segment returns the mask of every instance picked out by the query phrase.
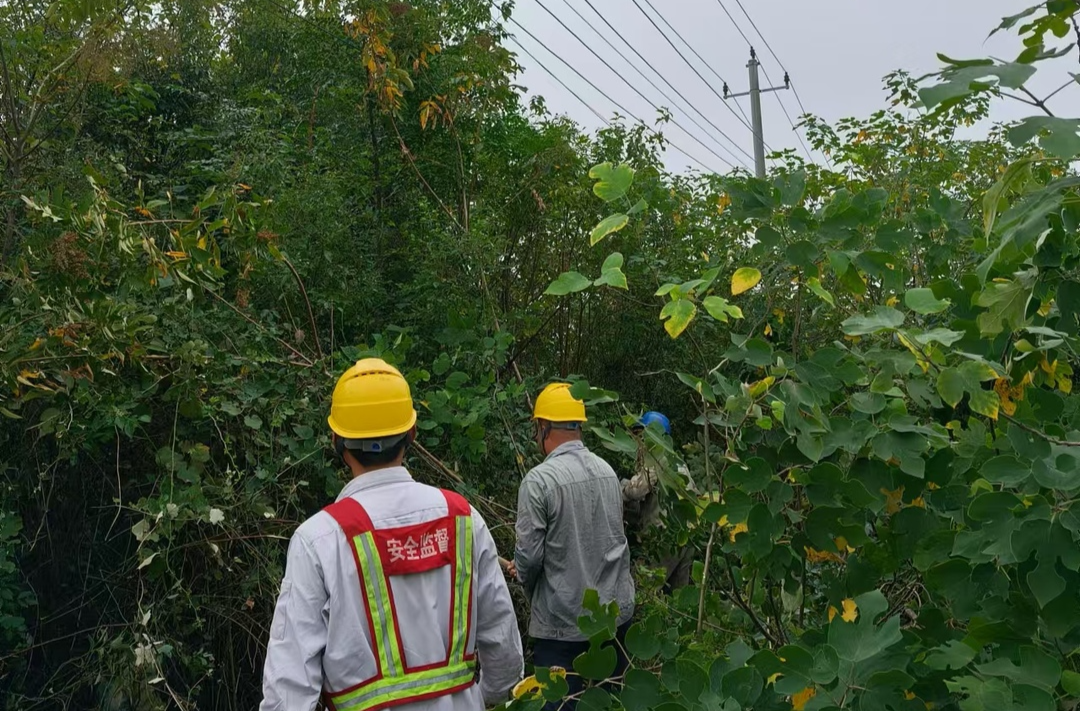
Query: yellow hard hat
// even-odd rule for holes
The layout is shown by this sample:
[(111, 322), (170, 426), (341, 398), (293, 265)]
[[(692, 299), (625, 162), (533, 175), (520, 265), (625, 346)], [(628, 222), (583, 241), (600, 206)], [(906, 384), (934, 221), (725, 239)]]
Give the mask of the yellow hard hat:
[(570, 392), (571, 384), (563, 383), (551, 383), (540, 393), (535, 402), (533, 419), (541, 419), (551, 422), (587, 422), (585, 406), (583, 402), (573, 397)]
[(408, 383), (397, 369), (379, 358), (367, 358), (359, 361), (345, 372), (339, 379), (334, 390), (328, 423), (333, 432), (345, 439), (377, 439), (407, 432), (412, 428), (417, 419)]

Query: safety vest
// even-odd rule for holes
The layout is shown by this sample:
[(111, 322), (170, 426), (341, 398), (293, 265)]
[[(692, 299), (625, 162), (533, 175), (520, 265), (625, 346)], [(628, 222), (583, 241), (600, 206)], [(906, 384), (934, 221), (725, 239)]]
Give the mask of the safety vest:
[[(347, 497), (325, 509), (338, 523), (349, 542), (356, 566), (377, 669), (373, 677), (343, 690), (324, 693), (324, 699), (333, 710), (371, 711), (450, 694), (471, 687), (475, 680), (475, 651), (469, 644), (472, 610), (473, 532), (470, 506), (462, 496), (443, 490), (449, 513), (444, 517), (423, 523), (391, 529), (375, 529), (366, 511), (354, 498)], [(445, 661), (412, 668), (405, 658), (390, 577), (434, 570), (450, 566), (452, 599), (450, 604), (449, 639)]]

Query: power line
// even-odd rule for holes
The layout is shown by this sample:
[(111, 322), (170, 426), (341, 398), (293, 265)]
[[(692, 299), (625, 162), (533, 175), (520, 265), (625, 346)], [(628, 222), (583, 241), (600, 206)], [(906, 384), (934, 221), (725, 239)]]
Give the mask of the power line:
[[(661, 137), (674, 148), (708, 172), (717, 172), (707, 166), (698, 159), (655, 130), (611, 97), (585, 76), (576, 68), (552, 50), (514, 19), (510, 17), (510, 22), (516, 25), (528, 35), (551, 55), (562, 63), (594, 90), (627, 115), (640, 123), (650, 132)], [(705, 148), (723, 163), (731, 168), (737, 167), (710, 149), (692, 134), (686, 134)], [(541, 63), (537, 62), (540, 67), (551, 76), (556, 77), (553, 72)], [(514, 39), (515, 43), (524, 50), (521, 43)]]
[(531, 52), (515, 39), (511, 36), (511, 40), (522, 51), (539, 66), (543, 69), (561, 86), (595, 115), (606, 126), (610, 125), (608, 119), (604, 116), (564, 82), (556, 75), (545, 67)]
[[(738, 6), (751, 25), (758, 36), (762, 41), (773, 58), (787, 75), (787, 69), (744, 6), (741, 0), (735, 0)], [(804, 105), (796, 85), (792, 82), (791, 87), (802, 114), (805, 115), (809, 114)], [(832, 167), (831, 161), (827, 155), (822, 153), (831, 171)]]
[[(681, 34), (649, 0), (644, 0), (649, 7), (661, 20), (664, 24), (694, 55), (720, 82), (723, 86), (728, 82), (715, 70), (711, 63), (707, 62), (696, 50), (693, 45), (684, 38)], [(736, 107), (742, 116), (744, 120), (747, 120), (746, 114), (737, 102)]]
[[(796, 125), (786, 107), (779, 93), (773, 92), (784, 114), (796, 135), (799, 142), (808, 158), (812, 161), (814, 160), (812, 155)], [(747, 36), (726, 6), (722, 0), (717, 0), (717, 2), (732, 24), (737, 30), (749, 47), (753, 50), (753, 45)], [(769, 84), (774, 84), (764, 65), (760, 65), (766, 79)], [(789, 78), (786, 70), (781, 64), (781, 69), (785, 71), (785, 81), (789, 84)]]
[[(736, 103), (739, 112), (743, 114), (742, 118), (737, 114), (709, 81), (704, 78), (694, 65), (690, 62), (669, 37), (656, 23), (650, 14), (645, 11), (637, 0), (632, 0), (635, 5), (680, 57), (683, 61), (695, 74), (717, 97), (726, 109), (749, 130), (753, 133), (753, 129), (747, 121), (741, 106)], [(676, 36), (694, 52), (693, 48), (681, 36), (654, 7), (649, 0), (644, 1)], [(718, 74), (717, 75), (721, 82), (726, 83)]]
[[(607, 95), (605, 91), (601, 89), (575, 67), (553, 51), (549, 46), (540, 41), (540, 39), (515, 19), (511, 16), (510, 21), (529, 36), (535, 42), (541, 46), (547, 52), (565, 65), (583, 81), (591, 86), (598, 93), (615, 105), (628, 116), (648, 127), (646, 123), (637, 117), (614, 99)], [(672, 121), (678, 128), (691, 138), (703, 148), (709, 152), (720, 161), (731, 167), (735, 167), (731, 162), (712, 149), (701, 142), (701, 139), (686, 130), (685, 126), (681, 125), (678, 121)], [(661, 110), (658, 106), (649, 101), (649, 98), (639, 93), (653, 109)], [(619, 76), (630, 88), (635, 90), (634, 85)], [(522, 46), (519, 42), (517, 46)], [(653, 133), (659, 133), (654, 130)], [(579, 43), (582, 40), (578, 39)]]
[[(739, 148), (745, 155), (746, 151), (740, 147), (702, 111), (695, 104), (689, 100), (630, 43), (623, 36), (607, 19), (603, 14), (599, 12), (590, 0), (584, 1), (614, 34), (635, 53), (640, 60), (659, 77), (661, 81), (671, 88), (680, 99), (718, 132)], [(632, 68), (668, 101), (675, 105), (675, 101), (627, 58), (625, 54), (614, 45), (603, 33), (599, 31), (567, 0), (562, 1), (585, 23)], [(703, 127), (687, 112), (687, 116), (704, 132), (708, 134), (707, 130)]]
[[(547, 7), (542, 0), (536, 0), (537, 4), (554, 19), (582, 45), (599, 60), (611, 71), (644, 100), (656, 110), (659, 111), (659, 107), (646, 96), (620, 73), (605, 59), (601, 56), (572, 29), (560, 18)], [(713, 123), (713, 127), (727, 140), (737, 149), (741, 151), (749, 158), (752, 157), (740, 147), (738, 143), (734, 141), (731, 137)], [(717, 144), (737, 161), (741, 160), (724, 146), (721, 146), (717, 141)], [(708, 131), (698, 123), (691, 117), (697, 127), (708, 135)], [(661, 92), (670, 102), (671, 100), (668, 96), (661, 91)], [(689, 134), (684, 127), (680, 126), (684, 131)], [(677, 121), (673, 121), (677, 126), (679, 125)], [(631, 66), (637, 71), (636, 67)], [(638, 73), (641, 74), (640, 70)]]

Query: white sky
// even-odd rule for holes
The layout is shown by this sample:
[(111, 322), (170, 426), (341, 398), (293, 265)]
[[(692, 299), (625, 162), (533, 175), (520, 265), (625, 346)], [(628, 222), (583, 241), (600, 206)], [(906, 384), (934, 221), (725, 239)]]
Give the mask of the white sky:
[[(881, 78), (893, 69), (905, 69), (917, 76), (939, 68), (938, 51), (955, 58), (997, 57), (1011, 61), (1023, 48), (1015, 34), (1003, 33), (986, 38), (1002, 17), (1018, 13), (1035, 0), (907, 0), (903, 3), (872, 0), (741, 0), (743, 5), (790, 74), (807, 110), (831, 122), (846, 116), (864, 117), (888, 105)], [(691, 121), (691, 116), (749, 167), (752, 161), (721, 138), (703, 116), (685, 110), (678, 95), (646, 67), (589, 6), (588, 1), (667, 80), (746, 152), (752, 154), (752, 132), (721, 102), (722, 83), (652, 12), (654, 7), (737, 93), (747, 89), (748, 45), (724, 11), (725, 7), (756, 48), (764, 69), (775, 83), (782, 83), (783, 71), (734, 0), (636, 0), (712, 86), (710, 90), (651, 24), (633, 0), (516, 0), (513, 18), (626, 109), (652, 125), (657, 112), (541, 7), (541, 2), (656, 105), (671, 107), (677, 121), (723, 158), (736, 162)], [(507, 45), (526, 69), (517, 81), (532, 95), (542, 95), (552, 113), (565, 113), (590, 130), (601, 127), (601, 120), (510, 41)], [(601, 114), (608, 118), (619, 110), (512, 22), (507, 28), (528, 51)], [(773, 148), (802, 147), (774, 96), (762, 95), (764, 138)], [(1076, 51), (1039, 71), (1029, 86), (1043, 96), (1070, 80), (1066, 72), (1078, 70)], [(668, 139), (712, 169), (725, 172), (729, 167), (680, 129), (669, 123), (663, 130)], [(1058, 116), (1080, 116), (1080, 85), (1058, 94), (1049, 104)], [(993, 106), (992, 120), (1007, 121), (1038, 113), (1031, 107), (1005, 100)], [(597, 29), (676, 102), (668, 102), (598, 36)], [(670, 169), (680, 170), (697, 165), (673, 149), (665, 158)], [(792, 91), (778, 93), (793, 118), (801, 114)], [(738, 100), (749, 117), (749, 99)], [(570, 9), (570, 5), (588, 21), (588, 25)]]

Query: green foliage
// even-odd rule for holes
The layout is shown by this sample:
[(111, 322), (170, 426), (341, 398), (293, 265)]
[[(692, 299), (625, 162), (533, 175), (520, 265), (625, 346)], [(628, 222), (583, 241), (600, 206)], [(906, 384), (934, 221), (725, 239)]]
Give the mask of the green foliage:
[[(632, 666), (614, 680), (617, 609), (589, 595), (580, 624), (591, 645), (568, 672), (587, 679), (580, 709), (937, 709), (1068, 708), (1080, 691), (1080, 409), (1072, 392), (1080, 319), (1079, 181), (1062, 161), (1078, 155), (1077, 121), (1048, 113), (993, 131), (986, 140), (958, 140), (957, 127), (987, 118), (991, 99), (1024, 93), (1034, 69), (1065, 51), (1076, 2), (1047, 2), (1001, 23), (1026, 42), (1016, 61), (949, 59), (931, 86), (897, 72), (885, 80), (895, 108), (830, 126), (807, 116), (809, 139), (834, 162), (830, 171), (782, 153), (769, 179), (665, 174), (660, 137), (617, 121), (592, 137), (515, 93), (513, 60), (486, 2), (322, 5), (298, 19), (268, 4), (193, 2), (116, 13), (112, 3), (8, 3), (2, 10), (9, 77), (0, 78), (4, 187), (0, 362), (4, 506), (0, 512), (0, 704), (7, 708), (253, 708), (259, 700), (259, 671), (289, 534), (339, 490), (343, 480), (327, 448), (326, 403), (335, 375), (357, 358), (378, 354), (403, 368), (420, 410), (413, 473), (471, 497), (509, 551), (517, 478), (532, 462), (527, 394), (559, 376), (590, 406), (589, 432), (625, 474), (646, 454), (660, 463), (664, 527), (645, 536), (643, 561), (689, 547), (695, 558), (691, 585), (668, 596), (642, 564), (638, 614), (625, 639)], [(675, 436), (627, 431), (645, 408), (669, 414)], [(570, 688), (557, 672), (536, 669), (544, 699), (559, 700)]]
[[(882, 113), (873, 122), (844, 124), (845, 139), (825, 126), (811, 136), (858, 178), (840, 181), (793, 166), (770, 181), (723, 180), (720, 223), (756, 238), (693, 280), (670, 279), (656, 293), (660, 315), (671, 338), (714, 335), (696, 316), (702, 305), (730, 342), (722, 356), (707, 354), (699, 371), (677, 375), (697, 404), (696, 437), (684, 449), (696, 486), (674, 496), (665, 523), (679, 540), (699, 541), (694, 585), (647, 612), (626, 637), (633, 660), (620, 700), (628, 708), (695, 708), (708, 687), (718, 708), (1054, 708), (1072, 703), (1080, 636), (1080, 529), (1075, 520), (1080, 423), (1072, 394), (1076, 296), (1072, 283), (1080, 258), (1071, 206), (1077, 197), (1075, 180), (1049, 159), (1002, 150), (955, 150), (951, 127), (984, 111), (988, 97), (1024, 88), (1037, 62), (1061, 53), (1042, 49), (1011, 62), (948, 60), (938, 84), (920, 92), (930, 110), (913, 121)], [(1073, 122), (1036, 119), (998, 136), (1019, 148), (1038, 135), (1046, 152), (1068, 158)], [(727, 269), (745, 323), (727, 320), (729, 303), (708, 292)], [(1070, 19), (1079, 9), (1073, 3), (1049, 3), (1028, 13)], [(891, 80), (897, 102), (916, 103), (916, 85), (901, 75)], [(1035, 22), (1021, 28), (1035, 48), (1059, 25)], [(703, 665), (698, 655), (725, 647), (729, 658)], [(925, 187), (937, 172), (951, 171), (949, 188)], [(907, 155), (935, 156), (934, 165), (907, 163)], [(972, 216), (966, 205), (982, 203), (984, 213)], [(889, 165), (893, 175), (874, 174), (875, 165)], [(695, 679), (707, 667), (706, 685)]]

